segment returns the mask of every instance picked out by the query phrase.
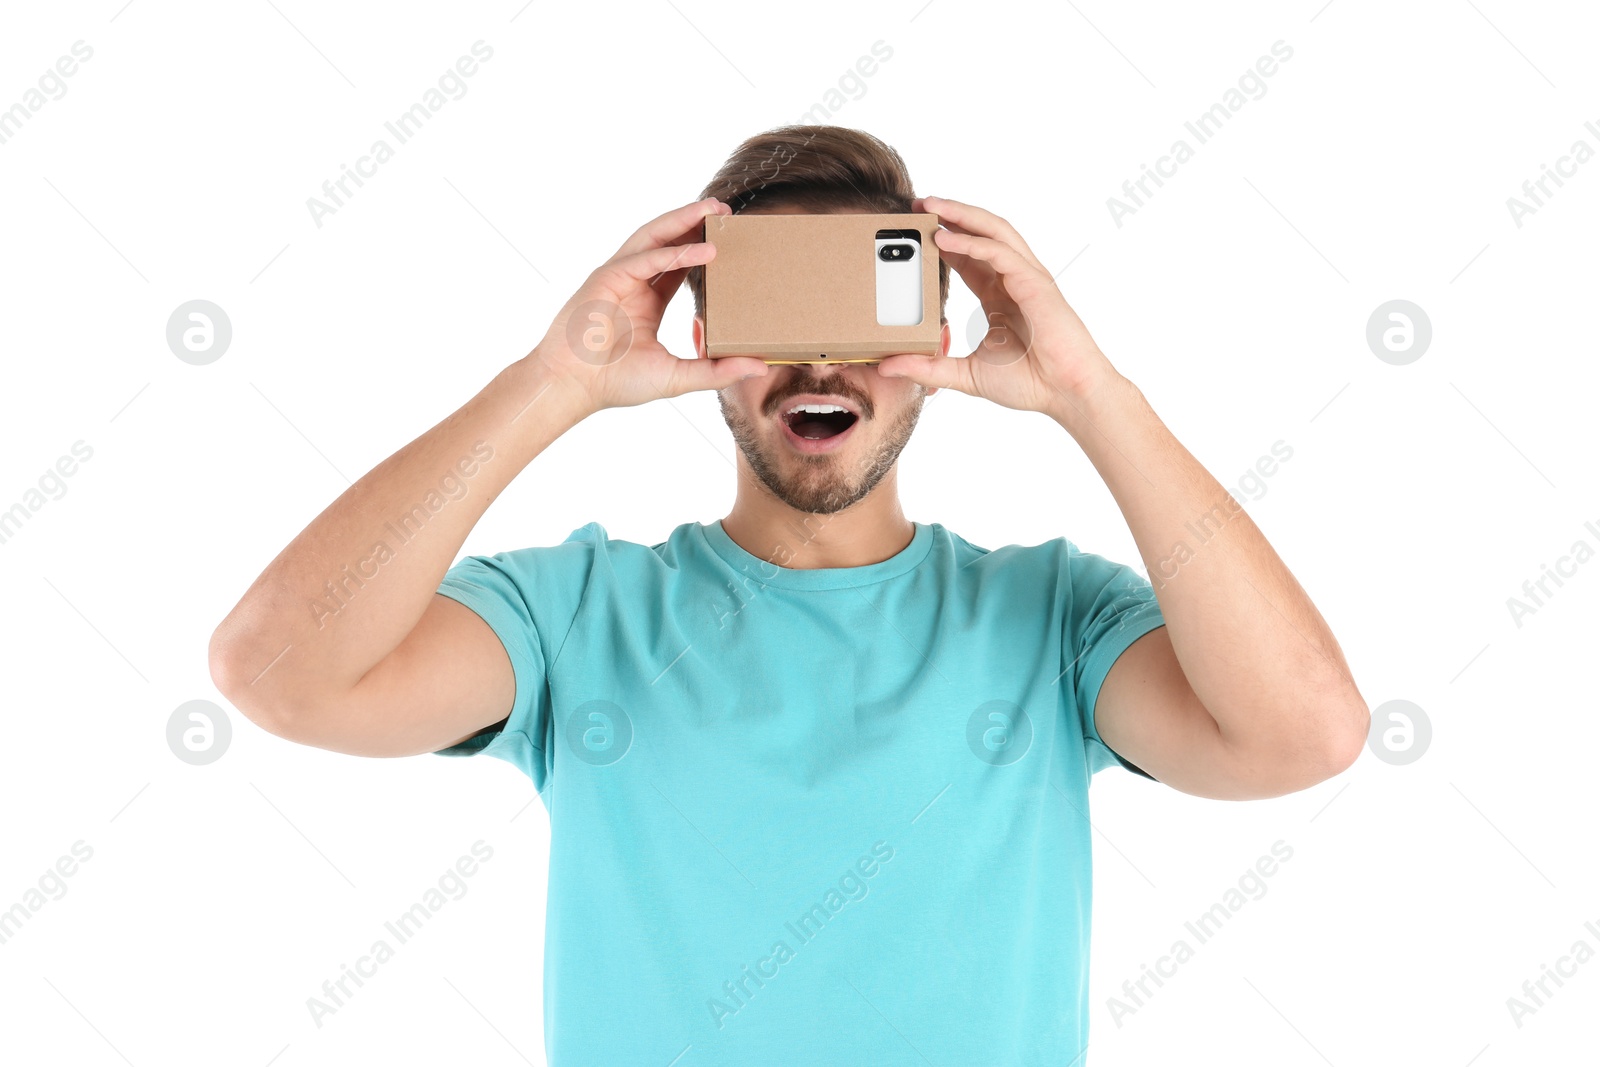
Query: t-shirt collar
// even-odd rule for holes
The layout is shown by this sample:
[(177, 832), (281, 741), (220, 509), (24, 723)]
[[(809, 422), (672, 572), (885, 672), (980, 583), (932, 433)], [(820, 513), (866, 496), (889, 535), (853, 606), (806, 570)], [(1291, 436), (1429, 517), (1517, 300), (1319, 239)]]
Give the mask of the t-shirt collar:
[(726, 532), (719, 520), (709, 524), (697, 524), (706, 545), (733, 569), (764, 585), (799, 590), (825, 590), (857, 587), (895, 577), (913, 569), (927, 557), (933, 542), (932, 530), (928, 524), (914, 523), (914, 536), (905, 548), (885, 560), (860, 566), (804, 569), (783, 566), (779, 561), (786, 557), (776, 550), (771, 561), (754, 555), (735, 542)]

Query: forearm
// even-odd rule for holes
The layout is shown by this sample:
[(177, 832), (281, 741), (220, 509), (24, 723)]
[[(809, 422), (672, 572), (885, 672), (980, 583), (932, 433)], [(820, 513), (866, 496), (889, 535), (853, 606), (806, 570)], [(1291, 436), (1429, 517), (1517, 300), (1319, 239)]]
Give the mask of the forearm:
[(546, 447), (585, 415), (569, 384), (554, 379), (536, 353), (509, 366), (461, 408), (371, 470), (329, 505), (269, 564), (214, 633), (211, 644), (212, 669), (230, 699), (243, 709), (299, 706), (347, 691), (411, 633), (470, 531), (494, 499)]
[(1230, 746), (1270, 758), (1342, 748), (1353, 731), (1365, 732), (1366, 710), (1337, 642), (1313, 603), (1246, 512), (1165, 426), (1132, 382), (1111, 370), (1083, 395), (1064, 397), (1049, 413), (1077, 442), (1106, 483), (1126, 519), (1154, 586), (1175, 654), (1190, 685)]

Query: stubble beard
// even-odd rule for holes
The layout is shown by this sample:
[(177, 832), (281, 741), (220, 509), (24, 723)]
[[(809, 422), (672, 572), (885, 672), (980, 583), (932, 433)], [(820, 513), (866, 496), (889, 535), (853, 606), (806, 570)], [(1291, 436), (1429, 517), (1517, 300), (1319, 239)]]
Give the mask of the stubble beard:
[(876, 447), (856, 463), (834, 453), (812, 455), (779, 446), (790, 454), (790, 466), (799, 470), (786, 479), (775, 456), (764, 449), (751, 421), (729, 404), (722, 391), (717, 391), (719, 407), (737, 445), (759, 482), (778, 500), (802, 513), (826, 515), (841, 511), (866, 497), (893, 467), (918, 422), (926, 392), (902, 408)]

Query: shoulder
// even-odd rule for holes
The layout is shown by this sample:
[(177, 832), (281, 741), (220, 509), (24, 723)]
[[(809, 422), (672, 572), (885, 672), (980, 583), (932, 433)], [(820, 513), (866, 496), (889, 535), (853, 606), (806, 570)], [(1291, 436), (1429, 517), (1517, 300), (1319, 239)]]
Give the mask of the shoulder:
[(602, 523), (592, 520), (573, 530), (558, 544), (530, 546), (503, 551), (492, 556), (480, 557), (514, 562), (536, 562), (547, 559), (563, 558), (572, 560), (602, 556), (635, 557), (647, 554), (659, 556), (663, 550), (681, 542), (695, 525), (687, 522), (673, 530), (666, 541), (650, 544), (612, 537)]
[(1027, 545), (1012, 543), (993, 548), (981, 546), (936, 523), (931, 524), (936, 537), (936, 545), (942, 545), (956, 567), (961, 570), (990, 574), (1024, 575), (1033, 580), (1045, 575), (1057, 576), (1068, 566), (1073, 556), (1082, 555), (1075, 545), (1064, 537), (1057, 537), (1040, 543)]
[(593, 521), (572, 530), (561, 543), (520, 548), (474, 558), (502, 570), (511, 579), (524, 580), (542, 577), (548, 580), (561, 573), (588, 584), (619, 576), (634, 582), (644, 576), (676, 570), (685, 559), (694, 556), (698, 524), (689, 521), (672, 529), (665, 540), (649, 543), (613, 537), (602, 523)]
[(592, 522), (573, 530), (560, 544), (535, 545), (503, 550), (492, 554), (474, 555), (463, 558), (462, 564), (472, 563), (489, 567), (514, 580), (527, 580), (558, 570), (567, 570), (591, 564), (597, 553), (606, 551), (611, 542), (600, 523)]

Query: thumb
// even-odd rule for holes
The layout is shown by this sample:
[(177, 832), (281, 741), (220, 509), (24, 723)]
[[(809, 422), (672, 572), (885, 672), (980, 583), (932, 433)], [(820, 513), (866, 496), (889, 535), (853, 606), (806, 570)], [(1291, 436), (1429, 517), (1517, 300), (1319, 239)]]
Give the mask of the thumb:
[(883, 358), (878, 365), (880, 375), (887, 377), (901, 377), (908, 378), (927, 388), (950, 388), (970, 394), (974, 392), (970, 366), (966, 358), (959, 359), (946, 356), (932, 356), (904, 353)]
[(762, 376), (769, 372), (769, 367), (761, 358), (750, 356), (726, 356), (728, 357), (679, 359), (671, 383), (671, 396), (697, 390), (718, 390), (735, 384), (747, 378)]

